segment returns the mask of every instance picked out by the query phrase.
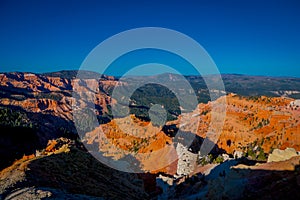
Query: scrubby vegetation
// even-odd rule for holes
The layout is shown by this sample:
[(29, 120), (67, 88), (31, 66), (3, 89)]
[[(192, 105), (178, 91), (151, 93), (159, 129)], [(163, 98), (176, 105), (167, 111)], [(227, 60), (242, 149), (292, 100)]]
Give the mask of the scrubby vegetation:
[(13, 127), (34, 128), (34, 124), (30, 121), (25, 112), (18, 111), (13, 109), (2, 107), (0, 107), (0, 126)]
[(196, 163), (197, 161), (197, 164), (203, 166), (209, 164), (219, 164), (224, 162), (224, 157), (223, 159), (222, 155), (218, 155), (208, 154), (208, 155), (200, 159), (198, 156)]
[(261, 146), (263, 145), (264, 141), (264, 139), (263, 138), (260, 142), (257, 140), (252, 143), (251, 143), (245, 148), (246, 150), (246, 156), (251, 159), (253, 160), (262, 161), (266, 161), (267, 159), (267, 155), (264, 150)]

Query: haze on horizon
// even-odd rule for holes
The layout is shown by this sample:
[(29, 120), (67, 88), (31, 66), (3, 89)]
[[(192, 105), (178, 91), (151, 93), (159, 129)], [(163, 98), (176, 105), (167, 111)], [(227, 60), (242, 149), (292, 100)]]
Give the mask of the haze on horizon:
[[(230, 0), (226, 1), (216, 0), (211, 1), (203, 0), (199, 1), (191, 0), (183, 2), (178, 0), (154, 1), (144, 1), (130, 0), (125, 2), (120, 0), (104, 1), (87, 0), (89, 1), (47, 0), (42, 1), (32, 0), (27, 1), (5, 0), (0, 2), (0, 24), (1, 28), (0, 37), (0, 72), (16, 71), (45, 72), (73, 69), (78, 69), (89, 52), (102, 41), (115, 34), (129, 29), (141, 27), (162, 27), (176, 30), (190, 36), (203, 46), (215, 62), (221, 73), (226, 74), (230, 73), (254, 75), (287, 76), (300, 77), (300, 37), (300, 15), (298, 11), (300, 7), (300, 2), (296, 0), (287, 0), (246, 1)], [(153, 51), (144, 55), (137, 53), (116, 61), (108, 72), (109, 75), (120, 75), (134, 65), (156, 62), (170, 66), (187, 75), (194, 74), (193, 68), (188, 63), (169, 54)], [(157, 74), (166, 72), (157, 68), (148, 70), (153, 71)], [(149, 57), (160, 58), (153, 61)], [(140, 76), (147, 71), (141, 71)]]

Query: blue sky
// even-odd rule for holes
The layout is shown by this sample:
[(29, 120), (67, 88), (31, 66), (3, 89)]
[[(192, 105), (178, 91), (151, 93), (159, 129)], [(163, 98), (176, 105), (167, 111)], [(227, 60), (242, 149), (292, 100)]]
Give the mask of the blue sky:
[[(293, 76), (300, 77), (300, 1), (296, 0), (224, 0), (220, 1), (210, 0), (189, 1), (169, 0), (162, 1), (156, 0), (149, 1), (135, 0), (80, 1), (76, 0), (26, 1), (0, 0), (0, 71), (24, 71), (41, 72), (56, 71), (66, 69), (78, 69), (84, 59), (91, 50), (102, 41), (115, 34), (129, 29), (148, 26), (163, 27), (179, 31), (193, 38), (205, 48), (217, 65), (221, 73), (236, 73), (254, 75)], [(119, 71), (110, 70), (110, 73), (119, 75)], [(187, 69), (186, 74), (193, 73)], [(169, 58), (169, 56), (160, 55), (164, 58)]]

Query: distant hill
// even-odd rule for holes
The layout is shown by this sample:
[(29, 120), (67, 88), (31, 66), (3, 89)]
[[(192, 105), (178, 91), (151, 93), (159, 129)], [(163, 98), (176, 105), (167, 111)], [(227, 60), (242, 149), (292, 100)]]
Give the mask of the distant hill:
[(300, 78), (286, 77), (280, 77), (258, 76), (238, 75), (232, 74), (225, 75), (221, 75), (227, 92), (231, 92), (246, 96), (259, 96), (263, 95), (272, 97), (273, 96), (277, 97), (282, 96), (294, 98), (300, 98)]
[(42, 75), (50, 77), (58, 77), (66, 79), (73, 79), (77, 77), (91, 79), (89, 78), (93, 78), (97, 79), (101, 77), (106, 79), (108, 77), (112, 77), (110, 76), (102, 75), (99, 73), (90, 71), (82, 70), (61, 70), (63, 71), (54, 72), (42, 73)]
[[(284, 96), (299, 99), (300, 97), (300, 78), (290, 77), (282, 77), (260, 76), (254, 76), (238, 74), (222, 74), (221, 76), (223, 80), (226, 92), (231, 93), (236, 93), (240, 95), (247, 96), (260, 96), (262, 95), (271, 97), (275, 97)], [(189, 75), (184, 77), (191, 83), (192, 87), (196, 90), (202, 90), (202, 94), (207, 88), (202, 76), (197, 76)], [(76, 70), (63, 70), (63, 71), (44, 73), (41, 75), (52, 77), (58, 77), (68, 79), (72, 79), (76, 78), (78, 71)], [(132, 76), (128, 78), (128, 80), (143, 81), (149, 79), (161, 79), (168, 78), (169, 76), (175, 77), (179, 75), (173, 74), (163, 74), (147, 77), (146, 76), (136, 77)], [(106, 78), (111, 76), (102, 75), (96, 72), (86, 71), (81, 71), (80, 76), (82, 78), (97, 78), (102, 77)], [(209, 99), (203, 97), (199, 100), (204, 102)], [(214, 78), (213, 74), (212, 76), (208, 76), (208, 78)], [(119, 77), (115, 77), (116, 81)]]
[[(286, 77), (281, 77), (259, 76), (255, 76), (235, 74), (223, 74), (222, 77), (224, 83), (225, 89), (227, 93), (234, 93), (245, 96), (263, 96), (261, 95), (272, 97), (277, 97), (282, 96), (294, 98), (300, 98), (300, 78)], [(201, 89), (206, 87), (205, 83), (202, 77), (198, 76), (186, 76), (187, 80), (189, 80), (193, 86), (196, 90)], [(214, 77), (213, 75), (208, 77), (209, 79)]]
[[(260, 96), (277, 97), (281, 96), (294, 98), (299, 99), (300, 97), (300, 78), (288, 77), (282, 77), (260, 76), (255, 76), (236, 74), (222, 74), (221, 76), (227, 93), (234, 93), (245, 96)], [(199, 102), (207, 102), (209, 99), (209, 95), (206, 84), (203, 77), (201, 76), (187, 75), (189, 76), (183, 76), (188, 80), (195, 91), (198, 95)], [(146, 81), (144, 80), (158, 79), (168, 81), (172, 79), (176, 80), (179, 75), (175, 74), (170, 74), (166, 73), (164, 74), (146, 77), (131, 77), (127, 79), (131, 81), (137, 80)], [(203, 76), (207, 79), (210, 80), (215, 78), (215, 75), (211, 75), (207, 76)]]

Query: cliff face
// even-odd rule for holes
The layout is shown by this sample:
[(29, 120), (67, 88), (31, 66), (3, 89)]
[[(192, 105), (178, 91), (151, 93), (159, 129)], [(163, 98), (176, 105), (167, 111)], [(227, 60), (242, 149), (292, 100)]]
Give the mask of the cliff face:
[[(22, 73), (8, 73), (4, 74), (0, 74), (1, 101), (0, 104), (6, 106), (17, 106), (28, 112), (39, 113), (37, 112), (45, 113), (49, 113), (67, 120), (72, 120), (71, 111), (71, 104), (74, 99), (72, 96), (72, 89), (74, 85), (79, 80), (64, 78), (47, 76), (34, 74)], [(110, 98), (105, 91), (106, 91), (113, 87), (116, 83), (112, 77), (107, 77), (107, 79), (101, 78), (99, 86), (103, 89), (94, 95), (96, 95), (95, 104), (101, 108), (103, 108), (106, 113), (107, 109), (107, 103), (110, 102)], [(83, 80), (84, 83), (78, 88), (79, 92), (84, 92), (89, 90), (88, 86), (93, 80), (97, 83), (96, 79)]]
[[(298, 101), (290, 98), (278, 97), (245, 97), (230, 94), (226, 98), (227, 104), (225, 121), (223, 129), (218, 140), (217, 145), (228, 153), (233, 154), (234, 151), (243, 151), (251, 145), (263, 148), (264, 152), (269, 153), (271, 149), (278, 148), (284, 149), (287, 147), (292, 147), (299, 151), (300, 149), (300, 139), (299, 135), (300, 127), (300, 107), (296, 105)], [(196, 133), (195, 128), (195, 118), (191, 116), (184, 127), (187, 130), (192, 130), (201, 137), (206, 138), (206, 133), (211, 122), (211, 110), (212, 104), (211, 102), (207, 104), (199, 104), (200, 120), (199, 127)], [(218, 104), (218, 100), (212, 103)]]
[(219, 146), (228, 152), (232, 152), (236, 150), (242, 150), (251, 143), (253, 147), (258, 146), (262, 147), (265, 153), (269, 153), (272, 149), (277, 148), (285, 149), (287, 147), (292, 147), (299, 151), (300, 149), (300, 139), (299, 135), (300, 127), (300, 108), (298, 107), (292, 106), (294, 101), (293, 99), (281, 97), (277, 98), (260, 97), (250, 98), (241, 97), (236, 95), (227, 98), (228, 104), (227, 114), (224, 128), (218, 143)]

